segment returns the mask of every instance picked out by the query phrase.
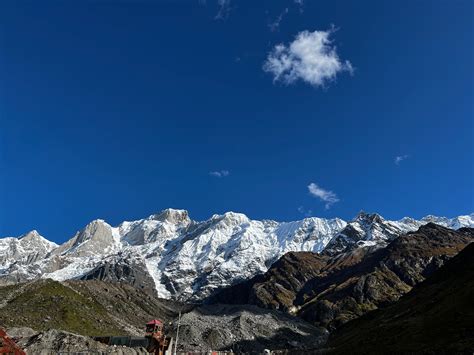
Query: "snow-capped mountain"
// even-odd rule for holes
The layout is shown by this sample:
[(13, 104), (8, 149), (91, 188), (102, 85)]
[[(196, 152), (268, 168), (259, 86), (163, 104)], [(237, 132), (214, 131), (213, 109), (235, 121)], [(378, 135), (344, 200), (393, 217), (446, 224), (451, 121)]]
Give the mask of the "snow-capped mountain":
[(35, 231), (18, 238), (0, 238), (0, 283), (9, 283), (40, 278), (51, 278), (57, 280), (76, 278), (88, 279), (97, 278), (114, 281), (122, 280), (146, 289), (155, 290), (160, 297), (187, 300), (200, 300), (212, 294), (216, 289), (228, 286), (266, 271), (273, 262), (288, 251), (306, 251), (336, 253), (350, 248), (368, 246), (384, 246), (389, 241), (406, 232), (417, 230), (421, 225), (432, 222), (451, 228), (474, 227), (474, 214), (451, 219), (431, 216), (416, 220), (407, 217), (397, 221), (389, 221), (376, 214), (361, 213), (352, 221), (346, 222), (341, 219), (308, 218), (293, 222), (278, 222), (270, 220), (252, 220), (243, 214), (231, 212), (213, 216), (208, 220), (200, 222), (190, 219), (187, 211), (168, 209), (144, 219), (128, 222), (112, 227), (103, 220), (95, 220), (73, 236), (70, 240), (59, 246), (46, 240)]
[[(368, 214), (364, 212), (360, 212), (355, 219), (349, 222), (344, 229), (333, 238), (327, 245), (324, 251), (328, 254), (332, 255), (358, 247), (371, 246), (383, 247), (389, 242), (400, 235), (407, 232), (417, 230), (420, 226), (429, 222), (423, 220), (419, 221), (406, 217), (398, 221), (389, 221), (377, 214)], [(450, 224), (450, 220), (446, 219), (446, 226)]]
[(53, 250), (58, 247), (58, 245), (49, 241), (43, 237), (35, 230), (33, 230), (17, 238), (11, 237), (0, 239), (0, 269), (6, 265), (13, 263), (24, 264), (28, 264), (36, 262), (38, 260), (42, 259)]
[(459, 216), (451, 219), (444, 217), (439, 217), (431, 215), (425, 217), (420, 220), (416, 220), (409, 217), (405, 217), (397, 221), (392, 221), (386, 220), (380, 215), (373, 213), (369, 214), (362, 211), (353, 220), (348, 223), (344, 229), (333, 238), (331, 240), (324, 249), (325, 254), (334, 255), (355, 248), (368, 246), (383, 247), (400, 235), (408, 232), (415, 231), (421, 226), (431, 222), (441, 226), (453, 229), (458, 229), (464, 227), (474, 227), (474, 214), (463, 216)]

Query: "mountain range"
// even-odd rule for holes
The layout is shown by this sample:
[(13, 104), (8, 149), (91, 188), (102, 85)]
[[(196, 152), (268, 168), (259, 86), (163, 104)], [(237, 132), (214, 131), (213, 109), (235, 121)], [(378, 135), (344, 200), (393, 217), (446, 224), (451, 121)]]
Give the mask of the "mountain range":
[(452, 218), (428, 216), (418, 220), (407, 217), (397, 221), (389, 221), (377, 214), (360, 213), (350, 222), (338, 218), (326, 219), (313, 217), (293, 222), (279, 222), (271, 220), (252, 220), (243, 214), (231, 212), (214, 216), (204, 221), (195, 221), (189, 218), (188, 212), (183, 210), (168, 209), (140, 220), (123, 222), (114, 227), (99, 219), (91, 222), (61, 246), (51, 242), (34, 230), (21, 236), (0, 239), (0, 284), (4, 285), (44, 278), (60, 281), (72, 279), (98, 279), (106, 281), (124, 281), (151, 294), (164, 298), (186, 301), (201, 301), (213, 296), (221, 289), (241, 283), (265, 272), (287, 252), (313, 252), (312, 258), (331, 258), (338, 255), (363, 253), (380, 249), (387, 246), (400, 235), (415, 231), (431, 222), (452, 229), (474, 226), (474, 214)]
[(293, 252), (286, 254), (271, 267), (266, 273), (258, 275), (244, 282), (222, 290), (209, 299), (209, 303), (240, 304), (252, 304), (263, 308), (280, 310), (300, 317), (311, 323), (333, 330), (350, 320), (355, 319), (368, 312), (395, 302), (419, 283), (423, 281), (474, 240), (474, 228), (449, 229), (433, 223), (429, 223), (420, 227), (417, 231), (407, 233), (395, 239), (384, 248), (365, 247), (355, 249), (332, 256), (325, 253)]

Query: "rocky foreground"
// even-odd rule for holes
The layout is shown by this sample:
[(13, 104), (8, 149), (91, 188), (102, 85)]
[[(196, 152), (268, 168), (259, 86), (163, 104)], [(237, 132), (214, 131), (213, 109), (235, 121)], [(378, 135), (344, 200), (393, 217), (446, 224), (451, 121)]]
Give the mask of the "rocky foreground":
[(84, 336), (64, 331), (54, 329), (42, 332), (37, 332), (30, 328), (10, 328), (9, 335), (17, 340), (17, 344), (28, 354), (49, 355), (55, 355), (59, 353), (70, 353), (75, 354), (87, 352), (97, 354), (132, 355), (142, 355), (149, 354), (145, 348), (129, 348), (125, 347), (109, 346), (93, 340), (91, 337)]
[[(267, 348), (289, 348), (308, 349), (325, 343), (329, 334), (325, 329), (310, 324), (296, 317), (277, 311), (264, 309), (250, 305), (210, 305), (206, 306), (186, 305), (156, 298), (127, 284), (111, 283), (99, 281), (75, 281), (59, 282), (51, 280), (41, 280), (12, 286), (0, 287), (0, 297), (5, 300), (0, 306), (0, 324), (8, 328), (11, 336), (22, 335), (21, 345), (34, 354), (39, 349), (59, 351), (77, 351), (82, 347), (103, 351), (112, 350), (92, 340), (89, 336), (143, 336), (145, 323), (152, 319), (158, 318), (164, 321), (166, 331), (171, 337), (176, 334), (178, 312), (183, 311), (180, 330), (180, 350), (232, 350), (240, 352), (261, 351)], [(33, 327), (38, 334), (22, 333), (18, 329), (25, 329)]]

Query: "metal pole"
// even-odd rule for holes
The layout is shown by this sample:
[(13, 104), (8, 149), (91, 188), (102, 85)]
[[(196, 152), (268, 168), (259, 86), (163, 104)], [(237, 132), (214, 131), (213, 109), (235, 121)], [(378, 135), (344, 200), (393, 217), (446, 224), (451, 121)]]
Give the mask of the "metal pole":
[(177, 355), (177, 350), (179, 338), (179, 329), (180, 325), (181, 311), (179, 311), (178, 323), (177, 327), (176, 340), (175, 344), (174, 355)]

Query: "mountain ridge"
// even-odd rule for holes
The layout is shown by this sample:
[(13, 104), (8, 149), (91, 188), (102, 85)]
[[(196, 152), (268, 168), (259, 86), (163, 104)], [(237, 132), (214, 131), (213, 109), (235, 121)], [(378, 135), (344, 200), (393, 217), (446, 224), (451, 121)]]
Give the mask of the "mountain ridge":
[[(350, 222), (338, 218), (328, 219), (313, 217), (291, 222), (279, 222), (271, 220), (253, 220), (241, 213), (231, 212), (214, 216), (204, 221), (193, 221), (186, 210), (167, 209), (137, 221), (125, 221), (114, 227), (100, 219), (92, 221), (67, 241), (59, 246), (38, 235), (30, 239), (47, 241), (30, 246), (19, 238), (0, 238), (0, 284), (5, 284), (42, 278), (51, 278), (55, 280), (102, 278), (110, 281), (128, 270), (130, 265), (138, 265), (138, 273), (143, 275), (145, 289), (150, 290), (150, 277), (155, 285), (154, 289), (160, 297), (194, 301), (206, 298), (219, 288), (229, 286), (263, 273), (286, 252), (306, 251), (331, 255), (365, 246), (382, 247), (401, 234), (416, 230), (420, 226), (434, 220), (448, 227), (474, 226), (474, 214), (452, 218), (428, 216), (421, 220), (407, 218), (397, 221), (389, 221), (377, 214), (361, 213)], [(23, 248), (20, 254), (29, 256), (25, 258), (13, 252), (19, 247)]]

